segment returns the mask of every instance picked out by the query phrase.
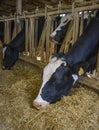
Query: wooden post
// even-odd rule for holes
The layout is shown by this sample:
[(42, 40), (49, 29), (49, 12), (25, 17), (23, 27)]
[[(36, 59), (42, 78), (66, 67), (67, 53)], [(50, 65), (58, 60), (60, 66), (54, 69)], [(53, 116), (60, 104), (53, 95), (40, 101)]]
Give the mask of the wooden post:
[(74, 20), (72, 20), (69, 26), (65, 37), (63, 41), (62, 45), (60, 49), (60, 52), (64, 52), (64, 53), (68, 52), (69, 44), (70, 41), (73, 35), (73, 32)]
[(44, 50), (45, 37), (46, 39), (45, 35), (46, 37), (46, 20), (45, 22), (41, 36), (39, 42), (36, 54), (38, 55), (36, 56), (41, 56), (42, 61), (44, 58), (44, 54), (43, 56), (44, 52), (43, 54)]
[[(52, 55), (54, 53), (55, 49), (55, 45), (50, 39), (50, 55)], [(54, 17), (52, 15), (51, 26), (51, 30), (50, 35), (53, 31), (54, 25)]]
[(75, 28), (76, 23), (76, 19), (75, 16), (76, 18), (75, 11), (75, 2), (73, 2), (72, 5), (72, 16), (74, 21), (73, 30), (72, 43), (74, 43), (75, 39), (75, 30), (76, 26)]
[(79, 28), (79, 14), (80, 13), (76, 12), (76, 16), (75, 20), (76, 18), (76, 23), (75, 28), (76, 26), (75, 31), (76, 31), (75, 36), (75, 42), (78, 38), (78, 34)]
[(7, 42), (8, 44), (11, 40), (11, 21), (7, 21)]
[(16, 3), (16, 13), (17, 11), (16, 18), (16, 23), (17, 29), (17, 33), (21, 30), (21, 26), (19, 25), (21, 25), (20, 20), (20, 16), (22, 13), (22, 0), (17, 0)]
[(16, 18), (14, 21), (14, 29), (12, 37), (12, 41), (14, 39), (17, 33), (17, 27)]
[(11, 40), (11, 21), (5, 21), (4, 34), (5, 34), (4, 37), (4, 41), (7, 45)]
[(29, 38), (29, 56), (32, 57), (32, 38), (31, 40), (32, 36), (31, 38), (32, 28), (32, 21), (30, 17), (29, 22), (30, 26), (29, 24), (29, 30), (28, 34)]
[(32, 19), (32, 29), (31, 38), (32, 36), (31, 40), (32, 44), (31, 42), (32, 46), (31, 44), (32, 50), (32, 57), (35, 56), (36, 56), (36, 51), (34, 41), (34, 34), (35, 26), (34, 28), (35, 24), (34, 25), (35, 22), (33, 17)]
[(38, 25), (38, 16), (35, 20), (35, 40), (34, 38), (35, 42), (34, 40), (35, 44), (35, 49), (37, 50), (38, 38), (38, 30), (39, 32)]
[(80, 26), (80, 30), (79, 35), (80, 37), (83, 32), (83, 22), (84, 16), (84, 12), (83, 11), (81, 15)]
[(74, 11), (73, 16), (74, 23), (73, 26), (73, 33), (72, 44), (74, 44), (75, 40), (76, 28), (76, 17), (75, 19), (76, 16)]
[(50, 41), (49, 43), (49, 38), (51, 30), (51, 16), (48, 16), (47, 19), (46, 32), (46, 60), (48, 63), (50, 52), (50, 43), (49, 45)]
[(35, 52), (34, 39), (34, 18), (30, 18), (30, 22), (29, 31), (30, 29), (29, 34), (29, 47), (30, 57), (31, 57), (35, 56)]
[(28, 46), (29, 42), (29, 19), (25, 19), (26, 28), (25, 31), (26, 29), (25, 34), (25, 53), (28, 54), (29, 48), (29, 44)]
[(22, 0), (17, 0), (16, 6), (17, 14), (21, 14), (22, 12)]

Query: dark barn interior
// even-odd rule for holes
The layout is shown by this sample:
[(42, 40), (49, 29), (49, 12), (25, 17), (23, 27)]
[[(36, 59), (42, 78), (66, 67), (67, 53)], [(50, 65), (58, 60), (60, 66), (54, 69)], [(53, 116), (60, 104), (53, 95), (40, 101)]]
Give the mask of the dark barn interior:
[[(83, 67), (80, 67), (78, 73), (79, 77), (77, 81), (67, 96), (63, 96), (62, 99), (44, 108), (39, 110), (33, 106), (33, 102), (37, 96), (41, 87), (42, 81), (42, 73), (44, 68), (50, 61), (50, 57), (54, 54), (58, 54), (62, 53), (67, 54), (74, 45), (78, 39), (84, 32), (85, 27), (89, 24), (92, 18), (96, 16), (98, 17), (98, 26), (99, 24), (99, 12), (97, 15), (97, 11), (99, 11), (99, 0), (22, 0), (1, 0), (0, 3), (0, 130), (99, 130), (99, 39), (98, 44), (97, 60), (95, 66), (95, 70), (90, 73), (85, 73)], [(54, 30), (62, 24), (66, 26), (65, 22), (69, 22), (68, 27), (66, 31), (57, 37), (52, 37)], [(3, 61), (6, 56), (3, 49), (6, 43), (6, 47), (10, 48), (15, 53), (10, 53), (10, 59), (7, 59), (7, 64)], [(87, 16), (87, 25), (84, 20)], [(16, 58), (15, 60), (13, 56), (17, 54)], [(11, 64), (13, 58), (15, 61)], [(14, 49), (13, 47), (13, 43), (15, 43)], [(65, 37), (59, 38), (64, 35)], [(64, 20), (65, 16), (67, 18)], [(18, 46), (19, 43), (21, 47)]]

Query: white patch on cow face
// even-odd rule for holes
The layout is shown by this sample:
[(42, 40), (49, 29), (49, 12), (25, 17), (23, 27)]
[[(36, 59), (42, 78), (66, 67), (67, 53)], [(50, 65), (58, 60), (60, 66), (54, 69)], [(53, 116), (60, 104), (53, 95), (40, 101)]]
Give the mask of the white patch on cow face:
[[(46, 83), (51, 77), (52, 75), (56, 70), (62, 63), (66, 63), (66, 62), (61, 60), (61, 59), (56, 60), (55, 57), (51, 59), (53, 60), (47, 64), (49, 65), (45, 66), (43, 74), (43, 82), (41, 88), (37, 97), (34, 101), (35, 103), (36, 101), (39, 105), (39, 102), (42, 106), (43, 107), (47, 106), (48, 104), (49, 106), (49, 102), (46, 102), (46, 101), (42, 99), (41, 94), (42, 89)], [(54, 61), (54, 59), (55, 59), (55, 60)]]
[(53, 61), (52, 59), (52, 63), (51, 61), (44, 69), (43, 76), (43, 82), (45, 83), (49, 80), (52, 75), (56, 70), (62, 63), (66, 63), (67, 62), (60, 60), (62, 59), (60, 59)]
[(42, 85), (38, 95), (34, 101), (33, 102), (33, 106), (37, 108), (38, 109), (44, 108), (49, 105), (49, 102), (46, 101), (42, 99), (41, 94), (42, 89), (44, 85), (44, 83), (42, 83)]
[(84, 15), (84, 19), (88, 19), (88, 14), (86, 12)]
[(78, 79), (78, 75), (74, 74), (72, 74), (72, 76), (74, 80), (73, 86), (75, 83)]
[[(64, 26), (70, 21), (71, 18), (71, 15), (69, 14), (61, 18), (61, 21), (58, 27), (55, 29), (55, 31), (49, 36), (54, 37), (56, 35), (56, 31), (58, 31), (61, 30), (61, 27)], [(67, 21), (66, 20), (67, 20)], [(66, 21), (66, 22), (65, 21)]]
[(5, 56), (5, 52), (7, 48), (7, 47), (3, 47), (2, 54), (3, 52), (3, 60)]

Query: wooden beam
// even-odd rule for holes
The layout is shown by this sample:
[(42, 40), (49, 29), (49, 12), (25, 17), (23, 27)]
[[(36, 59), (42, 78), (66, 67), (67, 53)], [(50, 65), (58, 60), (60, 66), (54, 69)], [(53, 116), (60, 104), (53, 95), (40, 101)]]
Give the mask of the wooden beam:
[(51, 2), (50, 1), (44, 0), (36, 0), (39, 2), (37, 3), (45, 4), (49, 4), (50, 6)]
[(37, 52), (37, 56), (40, 56), (42, 61), (44, 60), (44, 46), (46, 38), (46, 27), (47, 21), (45, 21), (45, 22), (41, 36), (38, 44)]
[(77, 82), (86, 86), (97, 91), (98, 91), (99, 94), (99, 78), (98, 80), (91, 78), (86, 77), (88, 76), (83, 76), (79, 77), (79, 78)]
[[(57, 8), (52, 9), (51, 11), (47, 12), (47, 15), (55, 15), (63, 13), (69, 13), (73, 10), (71, 10), (71, 6), (67, 6), (69, 7), (66, 6), (62, 7), (62, 8), (59, 13), (58, 9), (57, 11)], [(90, 5), (83, 7), (79, 7), (75, 8), (75, 12), (76, 10), (77, 12), (87, 10), (85, 11), (90, 10), (99, 9), (99, 4), (95, 4), (94, 6), (92, 5), (88, 6)], [(37, 14), (34, 13), (33, 15), (33, 11), (31, 15), (31, 13), (28, 13), (25, 17), (24, 15), (20, 16), (20, 19), (23, 18), (38, 17), (41, 16), (45, 16), (45, 9), (43, 10), (39, 10), (41, 11)], [(14, 17), (9, 17), (5, 19), (2, 19), (4, 18), (0, 19), (0, 21), (9, 20), (14, 20)]]
[(37, 61), (35, 57), (33, 58), (34, 57), (30, 58), (29, 56), (25, 56), (21, 55), (20, 58), (20, 59), (24, 61), (35, 65), (38, 66), (38, 67), (43, 69), (45, 65), (43, 62)]
[(47, 17), (47, 21), (46, 30), (47, 28), (46, 33), (46, 61), (48, 62), (50, 55), (50, 43), (49, 38), (51, 31), (51, 23), (52, 17), (50, 16)]
[(11, 7), (15, 7), (16, 3), (15, 4), (15, 0), (11, 1), (13, 0), (9, 1), (5, 1), (4, 0), (0, 1), (0, 7), (3, 7), (1, 6), (5, 7), (6, 6)]
[[(0, 15), (3, 16), (4, 16), (5, 13), (5, 16), (9, 16), (10, 15), (10, 11), (9, 10), (4, 13), (4, 11), (2, 10), (0, 10)], [(3, 19), (3, 17), (0, 18), (0, 19)], [(2, 21), (3, 21), (4, 20), (2, 20)]]

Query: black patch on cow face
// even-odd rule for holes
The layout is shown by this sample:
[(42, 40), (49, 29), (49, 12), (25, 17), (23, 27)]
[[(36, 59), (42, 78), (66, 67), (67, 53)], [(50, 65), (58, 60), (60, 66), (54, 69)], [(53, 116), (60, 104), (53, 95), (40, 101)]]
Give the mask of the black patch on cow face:
[(17, 60), (19, 55), (18, 51), (15, 50), (8, 46), (5, 52), (3, 60), (3, 69), (11, 69), (11, 68), (15, 63)]
[(67, 18), (63, 23), (65, 23), (69, 20)]
[(73, 80), (72, 74), (70, 68), (66, 67), (62, 65), (53, 73), (53, 74), (49, 80), (44, 86), (42, 89), (41, 94), (42, 99), (50, 103), (55, 103), (55, 102), (60, 100), (63, 96), (67, 95), (73, 86), (74, 78)]

